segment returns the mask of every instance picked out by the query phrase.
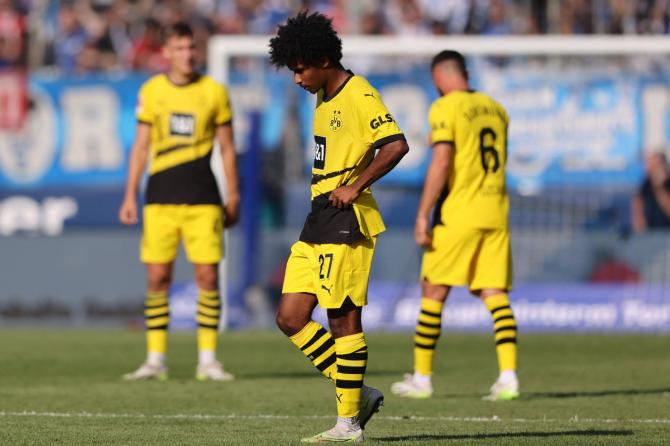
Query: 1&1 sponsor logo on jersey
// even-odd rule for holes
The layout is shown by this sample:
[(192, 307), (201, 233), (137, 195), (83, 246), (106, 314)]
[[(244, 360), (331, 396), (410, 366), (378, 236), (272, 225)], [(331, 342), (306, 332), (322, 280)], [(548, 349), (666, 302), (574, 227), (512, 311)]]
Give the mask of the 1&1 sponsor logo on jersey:
[(170, 134), (176, 136), (193, 136), (195, 129), (195, 118), (192, 114), (172, 113), (170, 116)]
[(314, 168), (319, 169), (325, 169), (326, 145), (326, 138), (318, 135), (314, 135), (315, 145)]

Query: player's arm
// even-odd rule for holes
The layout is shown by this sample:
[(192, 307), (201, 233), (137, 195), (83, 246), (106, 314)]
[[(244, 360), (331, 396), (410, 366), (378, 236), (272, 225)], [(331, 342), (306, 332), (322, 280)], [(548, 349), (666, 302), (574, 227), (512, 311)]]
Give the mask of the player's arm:
[(150, 143), (150, 138), (151, 126), (143, 122), (138, 122), (136, 132), (135, 138), (130, 155), (126, 187), (123, 201), (119, 211), (119, 218), (120, 222), (126, 225), (136, 224), (138, 220), (137, 191), (143, 174), (145, 169)]
[(379, 151), (371, 163), (361, 174), (355, 182), (350, 185), (342, 186), (330, 193), (329, 200), (333, 206), (340, 208), (348, 207), (359, 197), (360, 193), (386, 174), (396, 166), (409, 150), (407, 143), (404, 137), (380, 146)]
[(653, 192), (661, 210), (662, 210), (666, 217), (670, 217), (670, 190), (667, 189), (670, 185), (670, 178), (666, 177), (665, 179), (652, 182)]
[(232, 127), (231, 122), (223, 125), (219, 125), (216, 130), (216, 136), (219, 143), (226, 182), (226, 201), (224, 207), (225, 218), (224, 223), (225, 227), (233, 226), (239, 220), (239, 212), (240, 198), (238, 173), (235, 147)]
[(415, 223), (415, 239), (418, 245), (426, 248), (432, 244), (432, 238), (430, 232), (430, 214), (443, 190), (447, 180), (454, 149), (453, 143), (439, 142), (433, 145), (431, 161), (428, 168)]
[(644, 202), (641, 193), (637, 193), (632, 197), (631, 204), (631, 218), (632, 228), (635, 233), (642, 233), (647, 229), (646, 224), (644, 213)]

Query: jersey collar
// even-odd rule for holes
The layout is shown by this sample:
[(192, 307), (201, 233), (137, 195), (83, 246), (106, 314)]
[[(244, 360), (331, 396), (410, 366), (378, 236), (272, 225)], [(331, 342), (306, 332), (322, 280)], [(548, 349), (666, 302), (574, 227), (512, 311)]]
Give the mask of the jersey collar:
[(163, 73), (167, 81), (172, 85), (179, 88), (188, 86), (198, 81), (201, 76), (201, 74), (195, 71), (192, 77), (188, 82), (179, 84), (172, 81), (169, 76), (168, 73)]
[(328, 102), (334, 98), (339, 94), (349, 81), (351, 79), (354, 77), (354, 73), (350, 70), (346, 70), (346, 71), (349, 75), (345, 80), (335, 91), (330, 97), (326, 97), (325, 92), (325, 90), (322, 97), (322, 102)]

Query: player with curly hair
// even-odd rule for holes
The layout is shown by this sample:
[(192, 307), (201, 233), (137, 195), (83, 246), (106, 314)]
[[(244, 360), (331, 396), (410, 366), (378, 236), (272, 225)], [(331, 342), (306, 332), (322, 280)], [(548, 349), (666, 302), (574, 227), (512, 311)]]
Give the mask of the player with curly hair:
[[(379, 390), (363, 385), (368, 353), (361, 321), (362, 309), (366, 304), (370, 269), (377, 237), (386, 228), (370, 189), (371, 184), (389, 172), (409, 150), (404, 136), (376, 90), (363, 77), (355, 75), (341, 65), (342, 44), (329, 19), (322, 14), (301, 12), (279, 28), (276, 36), (270, 40), (270, 60), (277, 68), (286, 67), (293, 72), (294, 83), (317, 96), (313, 130), (315, 147), (311, 184), (311, 209), (299, 238), (291, 250), (277, 316), (277, 325), (316, 367), (335, 384), (338, 416), (335, 428), (302, 440), (309, 443), (334, 442), (359, 442), (363, 440), (363, 428), (383, 402), (383, 396)], [(312, 319), (312, 313), (317, 304), (326, 309), (330, 332)]]

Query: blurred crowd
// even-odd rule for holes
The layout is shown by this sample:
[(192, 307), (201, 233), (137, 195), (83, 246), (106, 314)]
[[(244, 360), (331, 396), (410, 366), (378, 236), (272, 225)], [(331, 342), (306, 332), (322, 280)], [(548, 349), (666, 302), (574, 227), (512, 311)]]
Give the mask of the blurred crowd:
[[(54, 67), (64, 72), (85, 72), (135, 69), (159, 72), (165, 64), (160, 52), (160, 30), (163, 25), (179, 20), (189, 21), (194, 27), (197, 39), (204, 43), (211, 34), (271, 34), (287, 17), (304, 8), (321, 11), (331, 16), (338, 31), (343, 34), (397, 35), (464, 34), (500, 35), (505, 34), (660, 34), (669, 33), (669, 0), (355, 0), (33, 0), (0, 0), (0, 66), (27, 65), (32, 68)], [(205, 64), (205, 45), (201, 45), (200, 61)]]

